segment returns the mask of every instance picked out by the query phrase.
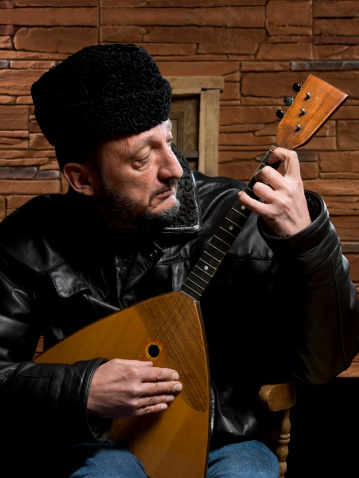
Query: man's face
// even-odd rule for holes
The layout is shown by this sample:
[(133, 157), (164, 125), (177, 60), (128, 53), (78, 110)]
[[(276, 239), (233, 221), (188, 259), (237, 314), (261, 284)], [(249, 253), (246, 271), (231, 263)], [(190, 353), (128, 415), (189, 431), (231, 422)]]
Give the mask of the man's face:
[(172, 135), (171, 130), (171, 122), (167, 120), (153, 128), (143, 132), (123, 137), (115, 137), (101, 143), (98, 147), (96, 153), (96, 158), (99, 175), (99, 183), (95, 200), (110, 223), (115, 227), (121, 229), (138, 229), (159, 222), (164, 222), (178, 211), (179, 205), (177, 197), (177, 183), (183, 172), (179, 163), (171, 148)]

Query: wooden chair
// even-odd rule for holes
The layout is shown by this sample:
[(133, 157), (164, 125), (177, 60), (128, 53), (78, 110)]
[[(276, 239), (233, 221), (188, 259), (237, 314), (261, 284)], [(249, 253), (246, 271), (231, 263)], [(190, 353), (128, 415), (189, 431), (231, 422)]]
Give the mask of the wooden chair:
[(268, 436), (278, 460), (280, 472), (279, 477), (284, 478), (287, 468), (286, 460), (289, 452), (288, 445), (290, 441), (290, 431), (291, 427), (290, 418), (290, 409), (295, 405), (296, 397), (294, 381), (285, 383), (281, 383), (270, 385), (263, 385), (260, 390), (259, 395), (259, 401), (265, 411), (272, 412), (269, 422), (271, 425), (268, 430)]

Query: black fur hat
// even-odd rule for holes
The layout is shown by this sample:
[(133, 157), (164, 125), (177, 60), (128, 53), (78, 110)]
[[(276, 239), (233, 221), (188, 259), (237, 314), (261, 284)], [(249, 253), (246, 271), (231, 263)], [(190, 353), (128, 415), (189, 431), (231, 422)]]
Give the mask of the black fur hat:
[(35, 115), (43, 133), (49, 142), (57, 148), (66, 149), (75, 145), (95, 144), (110, 137), (130, 134), (147, 130), (168, 119), (171, 101), (171, 88), (167, 80), (162, 77), (154, 60), (143, 48), (129, 44), (108, 44), (87, 47), (72, 55), (46, 73), (32, 85), (31, 91), (35, 107)]

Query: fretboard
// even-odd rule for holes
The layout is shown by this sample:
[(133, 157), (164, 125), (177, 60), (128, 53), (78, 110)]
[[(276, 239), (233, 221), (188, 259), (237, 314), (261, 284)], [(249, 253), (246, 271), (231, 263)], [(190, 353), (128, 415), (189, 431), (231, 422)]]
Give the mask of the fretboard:
[[(199, 300), (210, 282), (227, 253), (244, 226), (250, 215), (251, 211), (245, 207), (237, 200), (230, 210), (216, 233), (206, 247), (200, 258), (191, 271), (182, 285), (181, 290), (196, 300)], [(269, 158), (273, 151), (271, 148), (267, 153), (250, 180), (244, 189), (247, 194), (253, 198), (258, 199), (253, 193), (252, 188), (255, 182), (255, 174), (267, 164)], [(278, 167), (279, 163), (269, 165), (275, 168)]]

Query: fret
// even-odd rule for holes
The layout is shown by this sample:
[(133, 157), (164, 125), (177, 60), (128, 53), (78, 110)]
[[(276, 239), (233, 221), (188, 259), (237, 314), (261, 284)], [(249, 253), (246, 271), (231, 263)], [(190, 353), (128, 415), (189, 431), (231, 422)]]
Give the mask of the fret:
[(224, 231), (231, 236), (231, 237), (236, 238), (237, 236), (228, 231), (224, 228), (221, 226), (220, 225), (220, 229)]
[(240, 226), (236, 223), (227, 217), (224, 219), (230, 222), (236, 226), (240, 228), (242, 227)]
[[(253, 191), (252, 188), (247, 186), (244, 190), (250, 197), (255, 198), (257, 197)], [(253, 181), (253, 185), (251, 185), (252, 187), (255, 183), (255, 181)]]
[(231, 210), (235, 211), (237, 214), (242, 214), (236, 209), (234, 208), (236, 207), (232, 207)]
[[(256, 196), (252, 189), (247, 185), (244, 191), (248, 194), (251, 198), (259, 200), (258, 196)], [(253, 185), (255, 182), (256, 181), (253, 181)]]
[(183, 283), (182, 287), (185, 287), (190, 290), (194, 293), (195, 293), (200, 299), (202, 294), (199, 293), (190, 287), (185, 283)]
[(205, 270), (201, 268), (200, 268), (198, 264), (196, 264), (195, 267), (197, 268), (202, 272), (207, 275), (211, 278), (214, 277)]
[[(222, 256), (226, 254), (231, 245), (227, 242), (223, 240), (219, 237), (218, 236), (214, 236), (211, 241), (208, 245), (208, 249), (210, 246), (212, 249), (212, 253), (214, 249), (215, 250), (219, 252), (218, 253), (221, 253)], [(217, 253), (216, 252), (215, 256), (218, 257)]]
[(216, 268), (212, 266), (212, 265), (208, 263), (202, 258), (198, 259), (203, 262), (208, 266), (215, 270), (216, 272)]
[(204, 279), (192, 271), (191, 274), (192, 275), (193, 275), (198, 278), (202, 281), (206, 283), (208, 285), (209, 282), (208, 282)]
[(213, 248), (222, 254), (225, 254), (225, 251), (221, 251), (220, 249), (216, 247), (211, 243), (209, 243), (209, 246)]
[[(275, 149), (270, 149), (266, 154), (262, 161), (257, 168), (251, 179), (252, 180), (254, 180), (255, 174), (268, 165), (268, 160), (273, 152), (274, 150)], [(270, 166), (273, 167), (272, 163)]]
[(244, 214), (233, 207), (230, 209), (236, 212), (236, 213), (247, 219), (249, 218)]
[(231, 245), (227, 243), (227, 242), (223, 240), (219, 237), (216, 235), (213, 237), (219, 240), (225, 244), (226, 246), (230, 247)]
[(204, 253), (206, 254), (217, 262), (220, 262), (220, 260), (219, 260), (213, 256), (209, 253), (207, 253), (209, 252), (205, 250)]
[(205, 289), (197, 284), (196, 282), (190, 279), (190, 277), (187, 277), (186, 281), (189, 281), (195, 285), (195, 286), (204, 291)]
[(258, 167), (256, 172), (258, 172), (262, 169), (268, 164), (263, 161), (265, 160), (263, 160)]

